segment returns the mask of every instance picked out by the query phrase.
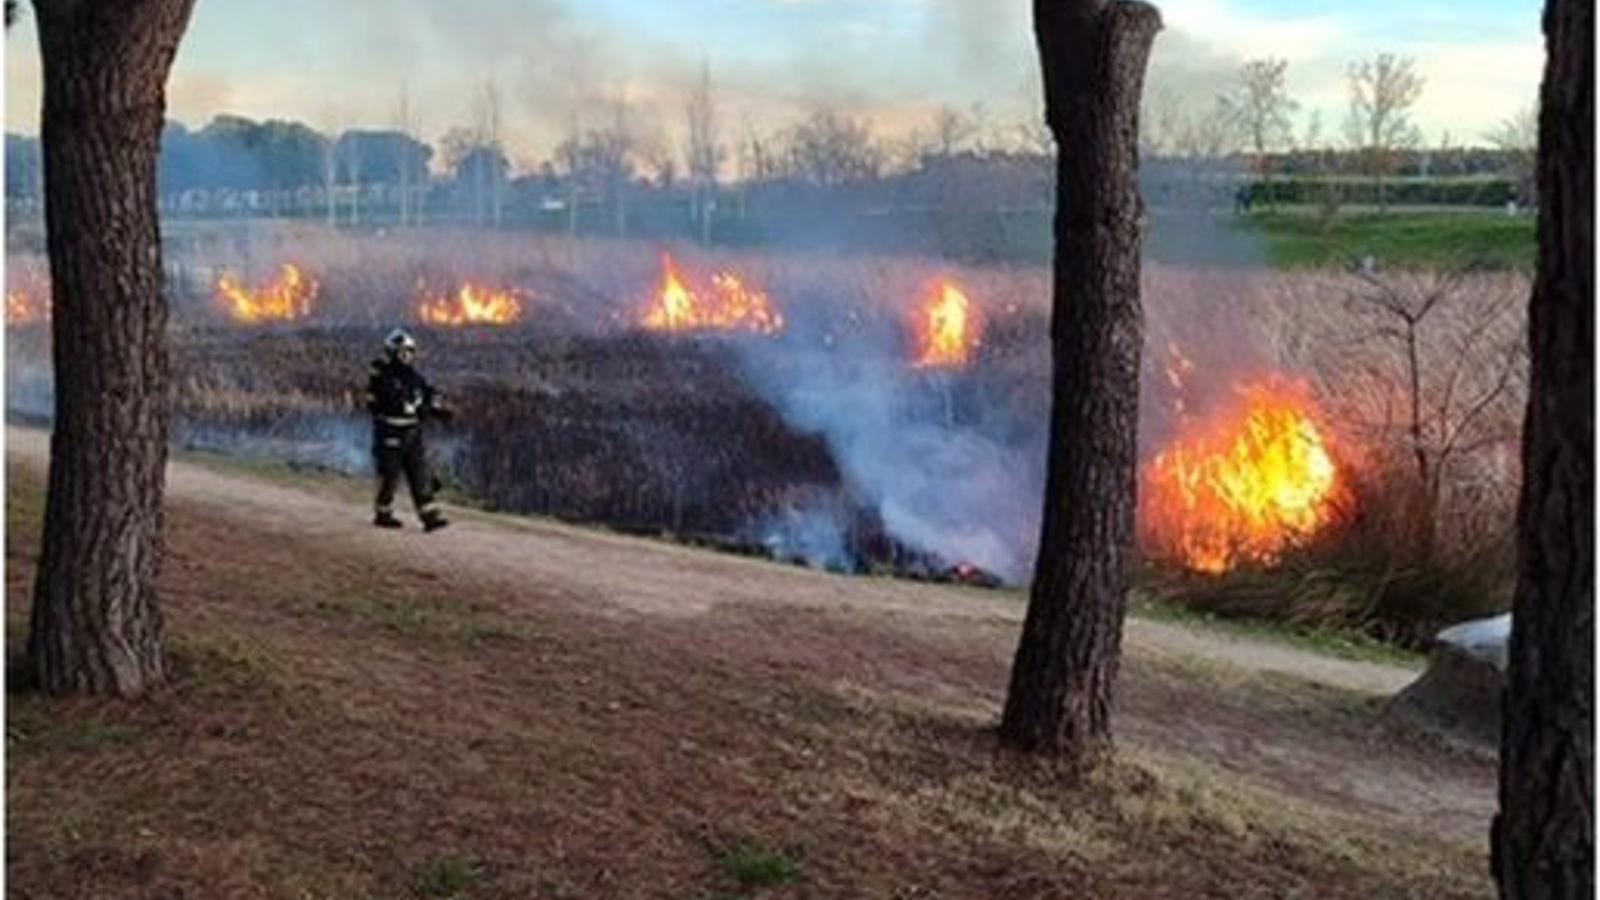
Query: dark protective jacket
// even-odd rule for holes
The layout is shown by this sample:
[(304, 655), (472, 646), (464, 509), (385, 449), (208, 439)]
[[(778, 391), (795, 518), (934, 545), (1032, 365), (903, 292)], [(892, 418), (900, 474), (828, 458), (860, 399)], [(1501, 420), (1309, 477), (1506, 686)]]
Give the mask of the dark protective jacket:
[(438, 394), (412, 366), (397, 359), (381, 358), (373, 361), (368, 386), (368, 408), (376, 424), (386, 429), (408, 429), (417, 426), (425, 415), (448, 419), (449, 414), (442, 406)]

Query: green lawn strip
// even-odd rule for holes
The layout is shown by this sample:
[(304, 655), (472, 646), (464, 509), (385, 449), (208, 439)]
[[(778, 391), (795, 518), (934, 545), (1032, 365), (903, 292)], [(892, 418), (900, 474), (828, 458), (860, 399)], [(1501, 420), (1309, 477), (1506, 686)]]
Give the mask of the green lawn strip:
[(1276, 268), (1348, 267), (1370, 255), (1380, 267), (1455, 267), (1475, 264), (1495, 268), (1532, 268), (1536, 249), (1535, 217), (1526, 215), (1513, 217), (1493, 212), (1441, 211), (1343, 212), (1325, 227), (1310, 210), (1284, 209), (1273, 212), (1254, 212), (1238, 220), (1238, 226), (1262, 237), (1269, 262)]
[(1154, 597), (1147, 591), (1136, 588), (1131, 594), (1130, 614), (1136, 618), (1181, 624), (1187, 627), (1243, 638), (1278, 642), (1330, 657), (1419, 668), (1425, 660), (1422, 654), (1377, 640), (1360, 632), (1348, 629), (1299, 627), (1285, 623), (1260, 618), (1226, 617), (1194, 609), (1174, 600)]

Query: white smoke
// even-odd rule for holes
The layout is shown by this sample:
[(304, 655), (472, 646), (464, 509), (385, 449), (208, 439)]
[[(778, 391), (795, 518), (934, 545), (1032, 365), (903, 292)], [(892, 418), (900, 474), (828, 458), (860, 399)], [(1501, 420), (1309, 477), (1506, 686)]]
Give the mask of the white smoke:
[(1025, 579), (1031, 566), (1036, 540), (1042, 480), (1042, 441), (1035, 432), (991, 415), (983, 417), (958, 414), (952, 396), (962, 373), (930, 374), (911, 369), (890, 335), (866, 336), (825, 349), (776, 348), (759, 342), (745, 343), (744, 363), (752, 382), (797, 430), (821, 435), (828, 443), (849, 490), (874, 506), (890, 536), (951, 566), (969, 562), (1014, 583)]

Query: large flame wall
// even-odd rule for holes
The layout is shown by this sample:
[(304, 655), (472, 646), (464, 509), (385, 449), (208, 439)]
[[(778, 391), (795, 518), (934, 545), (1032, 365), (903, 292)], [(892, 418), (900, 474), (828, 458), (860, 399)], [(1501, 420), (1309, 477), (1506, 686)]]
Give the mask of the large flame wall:
[(1221, 573), (1243, 563), (1273, 564), (1289, 549), (1312, 539), (1319, 531), (1338, 521), (1348, 508), (1349, 492), (1328, 439), (1328, 433), (1305, 389), (1267, 381), (1240, 388), (1233, 402), (1209, 417), (1189, 420), (1178, 436), (1145, 465), (1141, 487), (1141, 526), (1147, 549), (1199, 572)]

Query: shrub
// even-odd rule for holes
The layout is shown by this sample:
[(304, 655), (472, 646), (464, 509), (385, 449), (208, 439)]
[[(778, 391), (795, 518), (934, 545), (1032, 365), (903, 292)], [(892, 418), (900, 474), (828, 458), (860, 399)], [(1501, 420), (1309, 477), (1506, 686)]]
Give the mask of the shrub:
[(799, 874), (798, 864), (779, 852), (767, 850), (755, 844), (740, 842), (722, 852), (718, 860), (719, 867), (724, 874), (736, 881), (742, 888), (769, 887), (785, 884), (795, 880)]
[(464, 890), (484, 880), (487, 874), (485, 867), (476, 860), (453, 857), (443, 857), (432, 862), (422, 870), (418, 880), (418, 890), (424, 897), (445, 899), (456, 897)]

